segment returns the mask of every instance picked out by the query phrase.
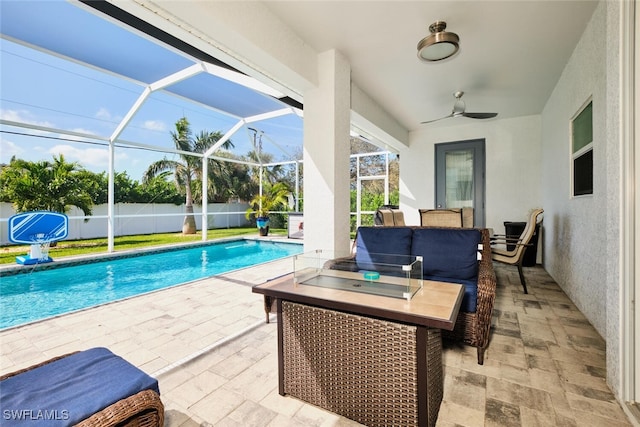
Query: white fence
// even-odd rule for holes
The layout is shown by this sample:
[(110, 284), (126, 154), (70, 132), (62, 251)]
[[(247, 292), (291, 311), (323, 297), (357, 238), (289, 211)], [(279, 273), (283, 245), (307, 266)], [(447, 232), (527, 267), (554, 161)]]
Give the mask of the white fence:
[[(181, 231), (184, 218), (185, 205), (178, 206), (171, 204), (115, 204), (114, 236), (177, 232)], [(108, 204), (94, 206), (92, 215), (86, 222), (83, 218), (83, 212), (73, 207), (67, 214), (69, 218), (69, 234), (66, 240), (74, 240), (107, 237), (107, 214)], [(249, 222), (245, 217), (245, 212), (250, 206), (245, 203), (231, 203), (227, 204), (208, 204), (208, 229), (219, 228), (227, 228), (248, 226)], [(10, 244), (8, 237), (8, 219), (16, 213), (10, 203), (0, 203), (0, 245)], [(194, 213), (198, 231), (202, 228), (201, 206), (194, 206)]]

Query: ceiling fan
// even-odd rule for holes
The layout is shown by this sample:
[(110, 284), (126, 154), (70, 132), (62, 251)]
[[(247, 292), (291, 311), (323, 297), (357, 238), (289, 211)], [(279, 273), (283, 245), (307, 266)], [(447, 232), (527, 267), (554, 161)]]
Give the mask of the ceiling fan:
[(430, 123), (444, 119), (448, 118), (457, 117), (466, 117), (476, 119), (487, 119), (491, 118), (496, 117), (498, 113), (474, 113), (465, 111), (466, 107), (464, 101), (461, 99), (464, 94), (464, 91), (456, 91), (453, 95), (456, 100), (453, 107), (452, 111), (449, 115), (436, 119), (428, 121), (421, 122), (421, 124), (425, 124)]

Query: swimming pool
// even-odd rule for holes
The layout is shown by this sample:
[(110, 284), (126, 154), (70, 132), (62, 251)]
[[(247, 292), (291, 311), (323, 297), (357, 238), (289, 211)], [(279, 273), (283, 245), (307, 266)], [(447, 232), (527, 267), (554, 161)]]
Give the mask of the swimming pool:
[(254, 265), (301, 253), (304, 246), (299, 244), (243, 240), (236, 240), (202, 246), (158, 252), (141, 255), (73, 265), (56, 268), (35, 269), (31, 272), (5, 276), (0, 279), (0, 329), (19, 325), (133, 296)]

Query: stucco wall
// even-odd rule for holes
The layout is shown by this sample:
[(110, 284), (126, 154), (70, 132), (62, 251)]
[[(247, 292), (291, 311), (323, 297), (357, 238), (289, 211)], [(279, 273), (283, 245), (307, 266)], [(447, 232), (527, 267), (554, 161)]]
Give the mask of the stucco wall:
[[(620, 345), (625, 327), (623, 323), (621, 303), (626, 304), (620, 297), (623, 292), (621, 263), (622, 253), (621, 254), (622, 227), (620, 222), (623, 196), (622, 189), (622, 137), (620, 127), (621, 98), (620, 93), (622, 83), (620, 77), (620, 48), (621, 42), (619, 32), (607, 30), (606, 51), (606, 80), (607, 112), (606, 147), (606, 207), (606, 225), (606, 254), (605, 261), (607, 266), (606, 281), (606, 327), (605, 334), (606, 340), (607, 380), (616, 395), (620, 396), (623, 388), (622, 381), (622, 349)], [(623, 7), (619, 2), (606, 2), (606, 29), (621, 28), (620, 12)], [(636, 354), (636, 364), (639, 359)]]
[[(545, 213), (544, 266), (602, 336), (606, 336), (607, 240), (607, 214), (610, 207), (607, 202), (608, 183), (607, 170), (607, 110), (606, 81), (607, 77), (606, 36), (606, 3), (601, 3), (597, 8), (591, 21), (578, 44), (542, 113), (542, 188)], [(571, 152), (570, 120), (591, 97), (593, 104), (593, 126), (594, 190), (592, 196), (571, 197)]]
[(405, 221), (410, 224), (419, 224), (418, 208), (433, 208), (435, 201), (435, 159), (435, 144), (440, 143), (485, 138), (486, 172), (486, 226), (492, 228), (498, 233), (504, 232), (503, 221), (526, 221), (530, 210), (541, 205), (540, 176), (541, 161), (540, 116), (535, 115), (508, 119), (498, 119), (486, 121), (477, 121), (470, 119), (450, 119), (451, 125), (434, 127), (424, 126), (422, 130), (410, 133), (410, 148), (400, 151), (401, 164), (400, 177), (400, 203), (405, 215)]

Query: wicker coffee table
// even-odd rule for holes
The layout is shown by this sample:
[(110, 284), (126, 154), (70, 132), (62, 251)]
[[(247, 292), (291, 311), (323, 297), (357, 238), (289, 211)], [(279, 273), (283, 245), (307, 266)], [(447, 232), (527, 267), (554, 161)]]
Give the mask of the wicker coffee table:
[(453, 330), (464, 291), (462, 285), (429, 281), (409, 300), (294, 283), (292, 275), (253, 287), (253, 292), (263, 294), (266, 300), (276, 302), (278, 321), (278, 352), (279, 394), (287, 394), (369, 426), (435, 426), (443, 394), (443, 381), (441, 329)]

